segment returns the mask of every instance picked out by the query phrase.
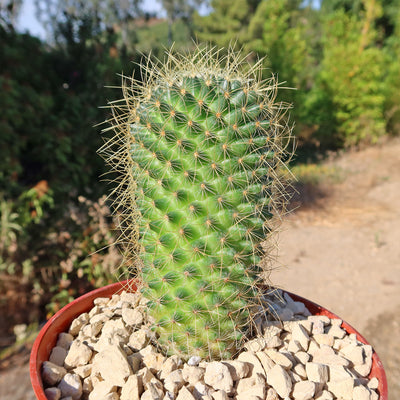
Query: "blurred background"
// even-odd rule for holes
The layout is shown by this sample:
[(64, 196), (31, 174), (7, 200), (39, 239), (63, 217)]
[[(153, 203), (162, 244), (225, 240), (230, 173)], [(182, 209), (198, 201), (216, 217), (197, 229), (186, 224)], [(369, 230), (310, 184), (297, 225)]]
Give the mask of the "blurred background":
[[(112, 188), (103, 160), (96, 153), (108, 135), (100, 133), (111, 113), (106, 103), (120, 98), (121, 73), (141, 79), (138, 63), (149, 53), (161, 60), (172, 43), (175, 50), (188, 50), (203, 42), (242, 49), (251, 64), (263, 57), (264, 79), (275, 73), (282, 86), (277, 99), (294, 104), (290, 114), (297, 143), (296, 156), (292, 163), (297, 191), (292, 203), (296, 228), (314, 224), (315, 218), (329, 222), (328, 196), (337, 205), (346, 198), (352, 204), (374, 189), (389, 180), (392, 206), (400, 196), (399, 176), (400, 86), (400, 0), (33, 0), (0, 0), (0, 375), (19, 364), (25, 365), (30, 346), (40, 324), (72, 299), (91, 289), (117, 280), (120, 257), (117, 244), (118, 229), (105, 198)], [(297, 251), (299, 235), (296, 242), (287, 236), (283, 243), (284, 263), (295, 263), (305, 255)], [(395, 306), (400, 304), (399, 294), (400, 274), (397, 264), (388, 279), (389, 296)], [(389, 228), (373, 227), (371, 240), (381, 252), (387, 250), (383, 232), (390, 232)], [(398, 209), (387, 215), (388, 220), (398, 220)], [(357, 191), (358, 183), (366, 181), (371, 183)], [(29, 393), (19, 398), (14, 391), (12, 399), (31, 398)], [(349, 215), (337, 213), (347, 224)], [(369, 210), (373, 222), (376, 215)]]

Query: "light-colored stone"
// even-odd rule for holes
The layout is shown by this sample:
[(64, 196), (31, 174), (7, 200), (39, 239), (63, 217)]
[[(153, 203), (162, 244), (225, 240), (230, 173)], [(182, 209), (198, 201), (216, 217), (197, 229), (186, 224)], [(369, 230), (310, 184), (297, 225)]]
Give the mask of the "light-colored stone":
[(178, 395), (176, 399), (177, 400), (195, 400), (195, 399), (191, 392), (184, 386), (179, 390), (179, 391)]
[(362, 345), (362, 347), (364, 354), (364, 363), (360, 365), (354, 365), (354, 369), (357, 373), (363, 377), (367, 377), (369, 374), (371, 370), (372, 366), (372, 358), (373, 350), (371, 346), (369, 345)]
[(377, 392), (373, 390), (371, 390), (370, 393), (370, 400), (379, 400), (379, 396)]
[[(103, 326), (105, 322), (106, 322), (111, 318), (104, 313), (98, 313), (90, 317), (89, 323), (92, 324), (99, 325)], [(90, 313), (89, 314), (90, 316)]]
[(322, 320), (320, 319), (316, 319), (311, 322), (313, 322), (312, 329), (312, 335), (321, 334), (325, 333), (324, 332), (324, 324)]
[(154, 373), (158, 372), (161, 369), (164, 362), (166, 358), (161, 354), (155, 351), (154, 351), (147, 353), (143, 356), (142, 361), (143, 365), (147, 367)]
[(271, 339), (275, 337), (278, 337), (282, 330), (282, 328), (278, 326), (275, 326), (271, 324), (264, 327), (264, 335), (263, 333), (264, 338), (268, 341)]
[(301, 351), (294, 354), (294, 356), (295, 360), (299, 362), (304, 365), (310, 360), (311, 356), (306, 352)]
[(284, 354), (273, 349), (268, 349), (264, 351), (270, 359), (276, 364), (280, 365), (286, 369), (288, 369), (292, 368), (293, 364), (291, 360)]
[[(303, 350), (307, 351), (310, 338), (304, 326), (303, 326), (299, 324), (295, 325), (292, 331), (292, 340), (294, 340), (299, 343)], [(311, 330), (311, 325), (310, 328)]]
[(194, 386), (198, 381), (202, 381), (204, 377), (205, 373), (205, 369), (201, 367), (195, 366), (190, 366), (186, 364), (185, 364), (182, 370), (182, 376), (185, 382), (186, 381), (190, 386)]
[[(253, 386), (249, 389), (250, 390), (239, 392), (237, 392), (236, 398), (241, 398), (246, 399), (252, 397), (250, 396), (255, 396), (261, 399), (264, 399), (266, 395), (266, 391), (267, 389), (265, 385), (258, 384)], [(245, 378), (248, 379), (250, 378)]]
[(284, 398), (288, 396), (292, 389), (292, 383), (291, 379), (289, 375), (281, 365), (276, 365), (267, 373), (267, 383), (274, 388), (280, 397)]
[(292, 370), (289, 370), (287, 371), (290, 377), (293, 384), (294, 384), (303, 380), (297, 373)]
[(108, 304), (106, 303), (108, 303), (110, 299), (106, 297), (98, 297), (94, 299), (93, 302), (94, 305), (103, 306)]
[(184, 384), (185, 383), (185, 379), (183, 377), (182, 371), (181, 369), (177, 369), (175, 370), (170, 372), (170, 374), (165, 378), (164, 382), (164, 386), (166, 390), (172, 393), (178, 393), (178, 392)]
[(295, 400), (309, 400), (313, 398), (315, 391), (315, 383), (310, 381), (302, 381), (294, 384), (293, 389), (292, 395)]
[(145, 390), (141, 396), (141, 400), (162, 400), (164, 396), (164, 390), (162, 385), (160, 381), (159, 381), (155, 378), (153, 378), (147, 385), (147, 389)]
[(123, 387), (122, 387), (120, 399), (123, 400), (139, 400), (141, 395), (143, 391), (143, 386), (141, 381), (137, 375), (130, 375), (127, 380)]
[(104, 398), (108, 395), (117, 391), (117, 387), (114, 385), (106, 381), (102, 381), (97, 383), (97, 384), (93, 386), (93, 390), (90, 393), (88, 399), (91, 400), (99, 400)]
[(247, 363), (250, 365), (250, 375), (252, 375), (258, 373), (265, 375), (265, 372), (263, 367), (261, 363), (255, 354), (247, 351), (245, 352), (240, 353), (237, 359), (239, 361)]
[(80, 378), (78, 375), (71, 373), (67, 373), (61, 380), (58, 385), (59, 390), (60, 389), (62, 397), (70, 396), (73, 400), (79, 400), (82, 395), (82, 383)]
[(193, 390), (193, 396), (194, 396), (196, 400), (200, 400), (205, 399), (205, 396), (209, 396), (211, 400), (212, 398), (210, 394), (211, 393), (215, 390), (211, 388), (206, 385), (202, 382), (197, 382), (194, 387)]
[(357, 346), (353, 344), (350, 344), (346, 346), (342, 348), (341, 347), (340, 353), (354, 365), (360, 365), (364, 363), (364, 354), (363, 347), (361, 346)]
[(42, 367), (42, 377), (45, 383), (46, 383), (50, 386), (53, 386), (60, 382), (63, 377), (67, 372), (65, 368), (62, 367), (48, 361), (44, 361)]
[(191, 356), (187, 362), (187, 365), (192, 366), (198, 366), (201, 361), (201, 357), (199, 356), (192, 356), (192, 358)]
[(105, 396), (101, 399), (97, 399), (100, 400), (120, 400), (120, 395), (119, 397), (118, 393), (114, 392), (112, 393), (110, 393)]
[(155, 379), (155, 377), (150, 370), (146, 367), (145, 367), (136, 372), (139, 378), (140, 378), (145, 389), (147, 390), (147, 386), (149, 382), (151, 382), (154, 377)]
[(144, 321), (144, 317), (142, 312), (137, 308), (133, 308), (123, 307), (122, 310), (122, 318), (126, 325), (134, 327), (140, 327), (143, 323)]
[(307, 379), (307, 374), (306, 369), (303, 364), (299, 363), (293, 367), (293, 371), (304, 380)]
[(167, 357), (161, 367), (159, 374), (160, 379), (163, 380), (173, 371), (177, 370), (178, 366), (178, 363), (176, 358), (174, 357)]
[(125, 303), (129, 303), (132, 308), (133, 308), (140, 304), (139, 303), (142, 297), (142, 295), (138, 292), (131, 292), (123, 291), (120, 296), (120, 298), (121, 302)]
[(102, 329), (101, 334), (97, 343), (96, 342), (95, 350), (99, 352), (105, 347), (109, 345), (118, 345), (127, 344), (130, 336), (129, 332), (126, 328), (121, 318), (116, 319), (111, 319), (105, 322)]
[(329, 377), (329, 369), (327, 365), (319, 363), (311, 362), (307, 362), (305, 366), (305, 368), (308, 380), (318, 383), (325, 383), (328, 381)]
[(88, 312), (89, 317), (89, 321), (90, 321), (92, 317), (96, 315), (101, 313), (102, 309), (103, 308), (97, 305), (93, 305), (95, 306)]
[(149, 389), (145, 391), (144, 391), (142, 395), (141, 396), (141, 400), (161, 400), (163, 399), (163, 395), (161, 398), (158, 391), (154, 391), (153, 389)]
[(229, 399), (227, 393), (225, 391), (221, 390), (218, 390), (212, 393), (212, 398), (215, 400), (227, 400)]
[(56, 345), (65, 349), (68, 350), (74, 338), (70, 333), (63, 332), (58, 335), (58, 339)]
[(292, 338), (289, 342), (287, 346), (287, 350), (292, 353), (296, 353), (303, 350), (303, 349), (299, 342), (295, 340)]
[(67, 351), (66, 348), (59, 346), (55, 346), (52, 350), (49, 357), (49, 361), (57, 365), (62, 366), (63, 366), (64, 362), (65, 359), (67, 355)]
[(129, 363), (126, 355), (118, 345), (112, 345), (107, 347), (94, 356), (93, 361), (93, 365), (100, 374), (102, 378), (117, 386), (123, 386), (128, 376), (132, 374), (132, 370)]
[(228, 395), (231, 394), (233, 387), (233, 380), (228, 367), (221, 362), (210, 362), (207, 367), (205, 371), (204, 378), (204, 382), (211, 387), (216, 390), (224, 390)]
[(350, 371), (347, 368), (340, 365), (330, 365), (328, 366), (329, 370), (329, 380), (334, 382), (344, 380), (350, 378), (354, 378)]
[(351, 400), (353, 399), (353, 395), (354, 381), (352, 378), (348, 378), (343, 380), (337, 381), (331, 381), (327, 382), (327, 389), (334, 395), (338, 398), (340, 399), (347, 400)]
[(310, 340), (309, 347), (307, 351), (308, 354), (312, 356), (313, 356), (319, 351), (320, 347), (320, 345), (313, 339), (315, 338), (311, 338)]
[(82, 380), (82, 388), (83, 394), (85, 394), (88, 396), (91, 391), (93, 390), (93, 387), (92, 378), (89, 376)]
[(87, 364), (91, 360), (93, 353), (91, 349), (86, 344), (76, 338), (72, 343), (69, 350), (64, 362), (64, 366), (68, 369), (72, 369), (72, 368)]
[(245, 378), (249, 376), (250, 372), (250, 365), (249, 363), (236, 360), (226, 360), (228, 361), (223, 361), (223, 365), (224, 363), (228, 368), (231, 374), (233, 380), (236, 381), (242, 378)]
[(327, 390), (323, 390), (320, 394), (315, 397), (315, 400), (333, 400), (334, 398), (332, 393)]
[(371, 378), (368, 382), (367, 385), (369, 389), (377, 389), (379, 385), (379, 382), (377, 378), (375, 377)]
[(370, 400), (370, 397), (371, 393), (369, 389), (361, 385), (353, 388), (353, 399), (360, 400)]
[(267, 390), (266, 399), (267, 400), (279, 400), (279, 397), (275, 389), (271, 387)]
[(334, 337), (331, 335), (327, 333), (319, 333), (313, 335), (314, 340), (320, 345), (324, 345), (332, 347), (334, 344)]
[(73, 320), (71, 324), (69, 329), (69, 333), (73, 336), (77, 336), (79, 332), (82, 328), (84, 326), (89, 322), (89, 314), (87, 313), (83, 313)]
[(327, 326), (331, 324), (331, 321), (329, 317), (322, 315), (311, 315), (310, 317), (309, 315), (307, 319), (312, 322), (317, 321), (315, 320), (320, 320), (325, 325), (323, 326)]
[(346, 359), (338, 354), (336, 354), (334, 350), (330, 347), (325, 345), (323, 345), (314, 353), (313, 358), (313, 362), (325, 364), (330, 365), (339, 365), (348, 367), (351, 363)]
[(342, 339), (346, 336), (346, 331), (339, 326), (334, 324), (332, 324), (332, 326), (330, 328), (327, 332), (327, 333), (335, 338)]
[(235, 400), (264, 400), (258, 396), (253, 395), (248, 393), (242, 393), (244, 394), (239, 394), (234, 397)]
[(85, 365), (84, 365), (74, 368), (72, 372), (77, 374), (78, 375), (83, 379), (87, 377), (91, 374), (92, 368), (92, 364), (87, 364)]
[(55, 387), (49, 387), (51, 388), (47, 388), (44, 390), (47, 400), (59, 400), (61, 397), (61, 391), (59, 388)]
[(246, 342), (244, 346), (246, 350), (255, 353), (261, 351), (266, 347), (266, 340), (264, 337), (260, 337)]
[(257, 352), (256, 355), (257, 357), (260, 361), (262, 365), (266, 375), (271, 368), (275, 365), (275, 362), (264, 352)]
[(79, 334), (79, 337), (92, 338), (96, 337), (100, 332), (103, 326), (103, 323), (99, 322), (95, 323), (92, 323), (90, 322), (82, 328)]
[(342, 320), (337, 318), (334, 318), (330, 320), (332, 326), (334, 326), (341, 327), (341, 326), (343, 322)]
[(274, 336), (269, 339), (266, 340), (266, 348), (275, 348), (280, 347), (283, 343), (283, 342), (278, 336)]
[(237, 394), (246, 395), (244, 394), (257, 396), (264, 399), (266, 392), (266, 386), (265, 377), (259, 373), (248, 378), (241, 379), (238, 383), (236, 390)]

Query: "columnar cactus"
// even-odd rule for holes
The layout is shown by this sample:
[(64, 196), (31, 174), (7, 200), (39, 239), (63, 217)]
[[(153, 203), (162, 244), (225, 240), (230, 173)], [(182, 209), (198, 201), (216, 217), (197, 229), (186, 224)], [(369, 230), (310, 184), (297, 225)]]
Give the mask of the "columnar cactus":
[(149, 63), (145, 70), (145, 83), (124, 79), (124, 104), (113, 104), (115, 137), (102, 148), (109, 162), (122, 175), (116, 202), (125, 231), (122, 238), (127, 246), (126, 255), (135, 259), (143, 292), (148, 301), (148, 311), (153, 320), (161, 344), (167, 352), (188, 355), (198, 354), (208, 358), (224, 358), (236, 351), (238, 344), (250, 328), (252, 311), (259, 302), (262, 277), (260, 261), (265, 254), (261, 244), (271, 232), (271, 218), (282, 205), (283, 185), (278, 176), (284, 161), (290, 130), (282, 117), (287, 107), (275, 101), (277, 87), (274, 78), (264, 81), (260, 80), (260, 64), (251, 67), (238, 58), (232, 50), (223, 58), (218, 51), (203, 49), (193, 55), (177, 56), (169, 52), (167, 62), (160, 66)]

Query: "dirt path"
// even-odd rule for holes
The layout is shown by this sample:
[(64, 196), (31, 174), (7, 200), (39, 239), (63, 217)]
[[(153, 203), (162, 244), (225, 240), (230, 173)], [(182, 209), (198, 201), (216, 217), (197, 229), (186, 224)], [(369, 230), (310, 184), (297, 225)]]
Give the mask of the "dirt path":
[[(322, 180), (317, 187), (308, 187), (306, 191), (301, 190), (298, 209), (285, 218), (279, 240), (280, 250), (280, 263), (284, 266), (272, 272), (272, 281), (280, 286), (310, 299), (338, 314), (359, 330), (371, 342), (382, 359), (388, 375), (390, 400), (400, 399), (400, 190), (400, 137), (382, 145), (356, 152), (345, 154), (323, 165), (337, 172), (341, 178), (339, 183), (331, 179)], [(0, 372), (0, 400), (34, 400), (28, 377), (28, 367), (26, 363)]]
[(313, 199), (299, 207), (296, 212), (285, 218), (279, 240), (281, 267), (272, 273), (271, 277), (273, 282), (288, 290), (308, 298), (324, 306), (339, 315), (363, 334), (373, 345), (383, 361), (388, 375), (390, 400), (400, 399), (400, 188), (400, 140), (396, 139), (379, 146), (344, 155), (326, 164), (336, 170), (343, 180), (339, 183), (321, 182), (315, 195), (303, 196)]

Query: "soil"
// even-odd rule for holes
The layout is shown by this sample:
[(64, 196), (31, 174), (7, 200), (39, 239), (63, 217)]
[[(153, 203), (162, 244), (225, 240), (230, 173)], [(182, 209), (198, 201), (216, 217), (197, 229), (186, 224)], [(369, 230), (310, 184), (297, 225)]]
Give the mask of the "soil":
[[(375, 146), (334, 156), (322, 164), (325, 171), (334, 171), (333, 175), (320, 175), (317, 183), (296, 185), (298, 190), (291, 203), (293, 211), (284, 217), (279, 238), (279, 266), (270, 273), (272, 282), (287, 290), (294, 292), (324, 306), (344, 319), (362, 333), (373, 346), (384, 364), (389, 384), (389, 400), (400, 399), (400, 206), (400, 138), (394, 138)], [(28, 358), (30, 344), (28, 343), (12, 356), (0, 361), (0, 399), (5, 400), (35, 400), (29, 381)]]

